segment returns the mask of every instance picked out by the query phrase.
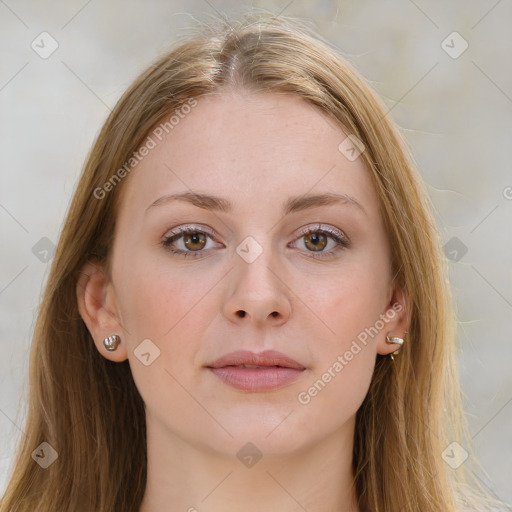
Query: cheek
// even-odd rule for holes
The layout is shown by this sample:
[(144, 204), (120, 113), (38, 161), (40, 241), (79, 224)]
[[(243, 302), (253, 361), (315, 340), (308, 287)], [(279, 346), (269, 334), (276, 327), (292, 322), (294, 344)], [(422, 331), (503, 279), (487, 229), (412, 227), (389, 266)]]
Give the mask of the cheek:
[(335, 348), (341, 348), (350, 340), (356, 337), (364, 329), (373, 325), (386, 308), (388, 288), (387, 283), (387, 273), (380, 268), (380, 263), (361, 260), (352, 264), (343, 265), (338, 272), (308, 280), (302, 287), (302, 295), (308, 298), (307, 303), (310, 309), (317, 317), (323, 321), (331, 345)]
[[(152, 411), (167, 411), (170, 403), (179, 403), (184, 415), (193, 418), (198, 412), (179, 383), (189, 382), (194, 376), (196, 357), (208, 326), (211, 322), (212, 304), (208, 299), (213, 296), (212, 289), (219, 278), (207, 273), (200, 280), (192, 272), (148, 259), (138, 267), (136, 260), (127, 261), (118, 267), (117, 279), (120, 284), (116, 286), (120, 310), (125, 330), (124, 335), (129, 348), (128, 356), (134, 380), (144, 401)], [(142, 341), (149, 339), (154, 345), (149, 345), (150, 357), (152, 361), (149, 365), (142, 364), (137, 355)], [(153, 361), (153, 353), (158, 355)], [(189, 412), (185, 414), (187, 407)]]
[(139, 257), (125, 262), (123, 266), (119, 267), (118, 279), (119, 283), (118, 287), (119, 303), (123, 321), (132, 338), (148, 338), (163, 342), (178, 337), (178, 333), (200, 323), (202, 315), (197, 314), (205, 304), (204, 300), (216, 281), (214, 276), (208, 274), (202, 275), (200, 280), (191, 270), (171, 264), (166, 264), (165, 259), (157, 258), (152, 259)]
[(306, 410), (306, 415), (328, 416), (333, 423), (345, 420), (357, 411), (367, 392), (375, 366), (377, 338), (383, 335), (381, 330), (377, 334), (373, 329), (386, 309), (387, 275), (380, 267), (380, 263), (361, 260), (358, 264), (348, 265), (335, 276), (317, 281), (320, 285), (313, 289), (310, 285), (305, 292), (312, 299), (309, 303), (310, 307), (323, 322), (325, 335), (312, 341), (314, 365), (308, 384), (301, 391), (303, 395), (298, 401)]
[(304, 429), (310, 429), (310, 419), (314, 417), (316, 422), (321, 421), (325, 428), (333, 428), (345, 422), (357, 412), (367, 393), (373, 373), (376, 359), (376, 337), (366, 335), (364, 330), (374, 326), (383, 310), (383, 288), (379, 288), (366, 272), (353, 272), (330, 282), (322, 298), (318, 298), (313, 307), (322, 312), (322, 317), (329, 328), (329, 334), (317, 339), (311, 344), (315, 364), (312, 369), (311, 376), (297, 394), (297, 402), (302, 410), (305, 421)]

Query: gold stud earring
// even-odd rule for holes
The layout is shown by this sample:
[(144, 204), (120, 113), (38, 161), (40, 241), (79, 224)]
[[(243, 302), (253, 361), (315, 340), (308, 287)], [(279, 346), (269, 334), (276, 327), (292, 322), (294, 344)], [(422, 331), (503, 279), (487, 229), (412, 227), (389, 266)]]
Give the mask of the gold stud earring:
[(120, 341), (120, 337), (117, 335), (113, 335), (104, 339), (103, 343), (105, 347), (108, 351), (115, 351), (117, 348)]

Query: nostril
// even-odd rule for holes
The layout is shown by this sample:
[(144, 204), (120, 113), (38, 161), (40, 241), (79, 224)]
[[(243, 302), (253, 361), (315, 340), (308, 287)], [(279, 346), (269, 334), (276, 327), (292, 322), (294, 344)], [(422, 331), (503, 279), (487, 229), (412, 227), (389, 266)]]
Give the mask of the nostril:
[(244, 317), (246, 313), (244, 312), (246, 311), (240, 310), (238, 313), (238, 314), (240, 317)]

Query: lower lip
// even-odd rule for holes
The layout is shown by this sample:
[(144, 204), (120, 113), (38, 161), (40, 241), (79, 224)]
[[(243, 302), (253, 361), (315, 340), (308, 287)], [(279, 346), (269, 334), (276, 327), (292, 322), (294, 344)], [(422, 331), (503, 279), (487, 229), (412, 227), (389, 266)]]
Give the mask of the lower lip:
[(237, 389), (253, 392), (263, 392), (277, 389), (289, 384), (298, 379), (304, 371), (292, 368), (278, 367), (257, 368), (229, 367), (209, 368), (212, 372), (225, 383)]

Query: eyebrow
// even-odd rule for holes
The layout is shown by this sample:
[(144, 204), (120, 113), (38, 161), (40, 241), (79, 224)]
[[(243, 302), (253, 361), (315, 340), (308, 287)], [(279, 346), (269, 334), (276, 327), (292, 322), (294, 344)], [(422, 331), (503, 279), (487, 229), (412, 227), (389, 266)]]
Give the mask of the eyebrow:
[[(364, 207), (354, 198), (347, 194), (329, 193), (322, 193), (324, 194), (304, 195), (289, 198), (283, 205), (283, 215), (287, 215), (293, 213), (323, 206), (338, 204), (352, 205), (366, 214)], [(149, 205), (145, 212), (147, 212), (150, 208), (175, 201), (184, 201), (203, 209), (228, 213), (233, 211), (233, 205), (226, 199), (207, 194), (192, 192), (185, 192), (185, 193), (165, 195), (159, 198)]]

